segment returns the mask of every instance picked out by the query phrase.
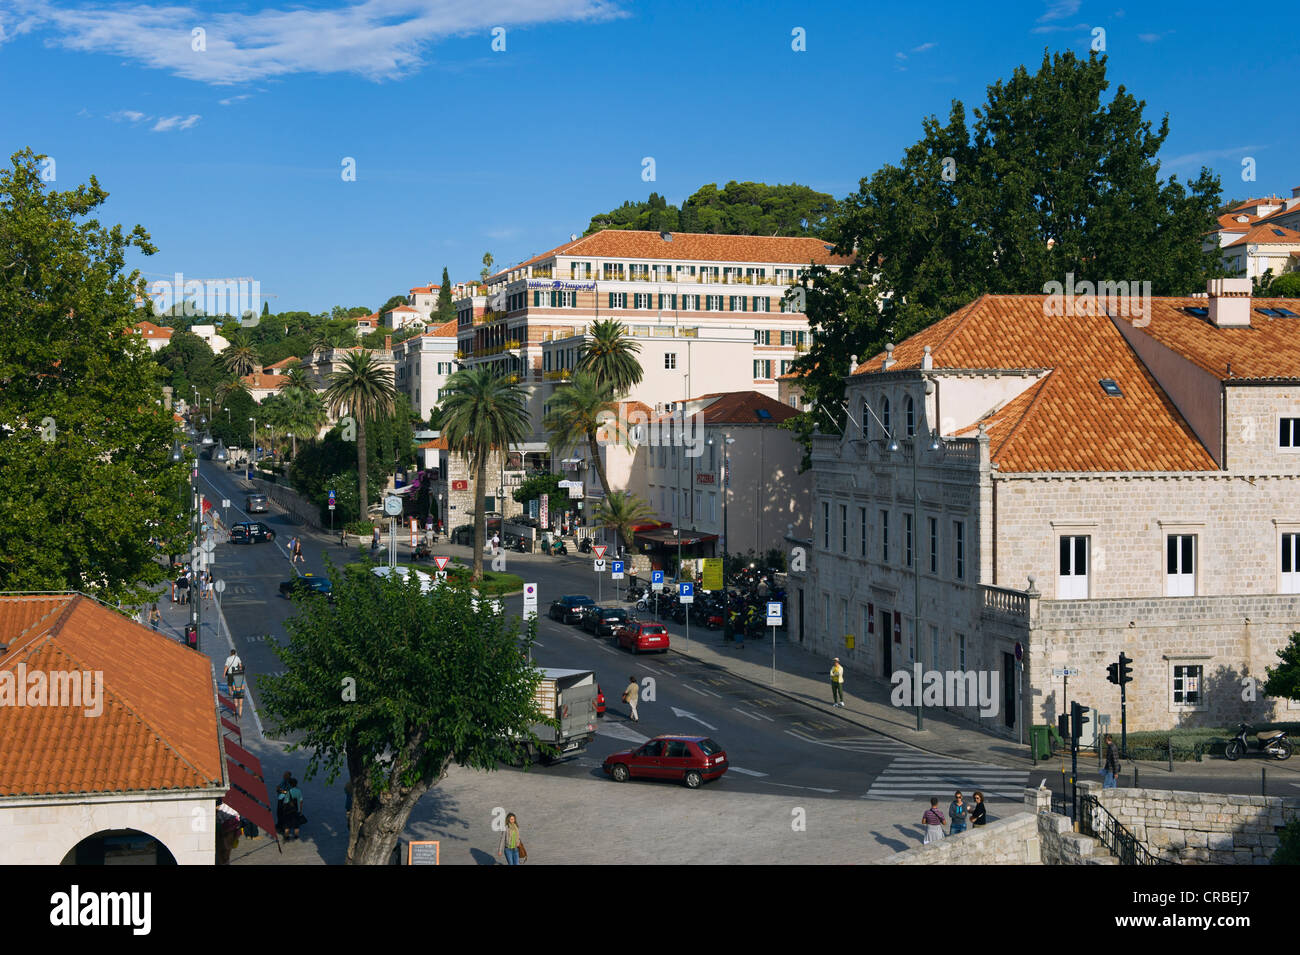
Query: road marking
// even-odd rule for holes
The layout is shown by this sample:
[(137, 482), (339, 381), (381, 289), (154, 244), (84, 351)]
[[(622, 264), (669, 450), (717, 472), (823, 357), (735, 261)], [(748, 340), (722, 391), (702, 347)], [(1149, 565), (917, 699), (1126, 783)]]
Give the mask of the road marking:
[(696, 693), (700, 695), (706, 695), (703, 691), (696, 688), (688, 684), (682, 684), (683, 687)]
[(745, 769), (731, 764), (728, 771), (735, 772), (754, 777), (766, 777), (768, 774), (761, 772)]
[(546, 646), (539, 641), (535, 640), (534, 641), (534, 646), (538, 647), (539, 648), (543, 648)]
[(598, 648), (605, 652), (612, 654), (616, 654), (617, 652), (608, 647), (603, 645), (598, 645)]
[(596, 735), (602, 735), (638, 744), (646, 742), (649, 738), (628, 727), (625, 723), (615, 722), (603, 722), (597, 724)]
[(755, 720), (759, 720), (759, 717), (755, 715), (741, 709), (737, 707), (731, 707), (732, 710), (748, 717)]
[(780, 786), (784, 788), (790, 788), (820, 792), (826, 794), (832, 794), (838, 792), (838, 790), (815, 787), (808, 787), (789, 784), (784, 784), (768, 781), (767, 784), (776, 786)]
[(710, 690), (703, 690), (699, 691), (706, 694), (720, 699), (721, 695)]
[(655, 668), (648, 665), (642, 664), (639, 668), (663, 675), (663, 671), (655, 669)]

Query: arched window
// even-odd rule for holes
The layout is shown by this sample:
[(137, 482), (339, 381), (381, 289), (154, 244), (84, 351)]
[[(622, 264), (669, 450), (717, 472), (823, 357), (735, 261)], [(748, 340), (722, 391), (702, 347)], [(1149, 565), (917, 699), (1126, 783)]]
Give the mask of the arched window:
[(905, 414), (906, 434), (912, 437), (915, 433), (915, 415), (914, 400), (912, 396), (908, 395), (905, 400)]
[(890, 413), (890, 403), (888, 397), (882, 397), (881, 402), (881, 422), (886, 432), (892, 435), (892, 429)]

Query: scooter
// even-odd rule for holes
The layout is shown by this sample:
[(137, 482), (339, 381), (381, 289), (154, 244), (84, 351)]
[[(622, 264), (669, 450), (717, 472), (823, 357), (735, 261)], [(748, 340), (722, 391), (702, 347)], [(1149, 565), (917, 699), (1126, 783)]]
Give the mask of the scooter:
[(577, 550), (582, 553), (591, 553), (593, 550), (593, 540), (589, 537), (584, 537), (577, 543)]
[(514, 543), (511, 549), (515, 550), (521, 553), (527, 553), (531, 551), (530, 540), (520, 536)]
[[(1254, 752), (1280, 760), (1288, 759), (1292, 755), (1293, 746), (1286, 736), (1286, 732), (1282, 730), (1258, 732), (1255, 737)], [(1225, 747), (1225, 758), (1232, 762), (1252, 751), (1252, 745), (1246, 735), (1250, 728), (1248, 724), (1240, 723), (1236, 737), (1228, 741)]]

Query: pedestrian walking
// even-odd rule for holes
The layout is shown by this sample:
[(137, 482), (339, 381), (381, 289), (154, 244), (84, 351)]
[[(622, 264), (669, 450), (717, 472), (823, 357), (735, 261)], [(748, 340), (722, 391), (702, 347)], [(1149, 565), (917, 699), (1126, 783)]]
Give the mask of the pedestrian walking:
[(188, 570), (184, 570), (177, 579), (175, 584), (177, 597), (178, 602), (184, 605), (188, 603), (190, 588), (190, 579)]
[(953, 800), (950, 804), (949, 809), (950, 826), (949, 835), (955, 835), (965, 831), (967, 827), (967, 819), (968, 807), (965, 803), (961, 792), (957, 791), (954, 795)]
[(523, 844), (516, 817), (514, 813), (508, 813), (506, 817), (505, 829), (502, 833), (498, 848), (497, 857), (505, 856), (507, 865), (518, 865), (527, 859), (526, 849)]
[(304, 798), (297, 779), (291, 778), (289, 782), (290, 824), (292, 828), (292, 838), (300, 839), (300, 827), (306, 823), (307, 819), (303, 814)]
[(630, 720), (634, 722), (639, 722), (638, 710), (638, 706), (640, 691), (639, 685), (634, 675), (629, 676), (629, 683), (622, 696), (622, 701), (628, 704), (630, 711)]
[(500, 543), (500, 539), (499, 535), (494, 533), (492, 540), (492, 552), (495, 557), (499, 553)]
[(372, 528), (372, 539), (371, 550), (372, 554), (378, 550), (380, 545), (380, 531), (377, 525)]
[(155, 602), (152, 606), (149, 615), (150, 623), (154, 631), (158, 631), (161, 623), (161, 614), (157, 603)]
[(237, 717), (242, 718), (242, 708), (246, 686), (244, 665), (236, 650), (232, 648), (226, 662), (224, 672), (226, 677), (228, 694), (235, 704)]
[(833, 700), (833, 706), (843, 707), (843, 683), (844, 671), (842, 666), (838, 657), (833, 659), (833, 665), (830, 671), (830, 677)]
[(287, 838), (291, 827), (290, 806), (289, 792), (291, 788), (292, 777), (290, 771), (285, 771), (283, 778), (276, 788), (277, 804), (277, 816), (276, 821), (278, 831)]
[(1103, 770), (1103, 788), (1117, 788), (1120, 769), (1118, 748), (1114, 742), (1112, 735), (1106, 734), (1104, 738), (1105, 746), (1105, 760)]
[(925, 836), (922, 844), (928, 844), (939, 841), (944, 838), (944, 830), (945, 818), (943, 814), (938, 808), (938, 797), (932, 797), (930, 801), (930, 808), (923, 813), (922, 823), (925, 827)]
[(970, 822), (972, 826), (977, 827), (982, 826), (986, 824), (986, 808), (983, 795), (981, 791), (977, 790), (973, 794), (974, 803), (970, 811)]
[(213, 599), (214, 591), (214, 577), (210, 569), (205, 572), (203, 579), (203, 598), (205, 603)]
[(295, 538), (293, 544), (293, 554), (292, 563), (299, 563), (304, 562), (302, 551), (302, 542), (300, 538)]

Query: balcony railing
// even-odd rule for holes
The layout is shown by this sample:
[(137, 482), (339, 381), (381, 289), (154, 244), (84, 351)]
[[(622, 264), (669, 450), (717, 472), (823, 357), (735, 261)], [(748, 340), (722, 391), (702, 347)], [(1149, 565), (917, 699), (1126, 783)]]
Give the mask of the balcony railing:
[(982, 585), (982, 615), (991, 616), (1001, 616), (1027, 620), (1029, 615), (1029, 597), (1025, 592), (987, 585)]

